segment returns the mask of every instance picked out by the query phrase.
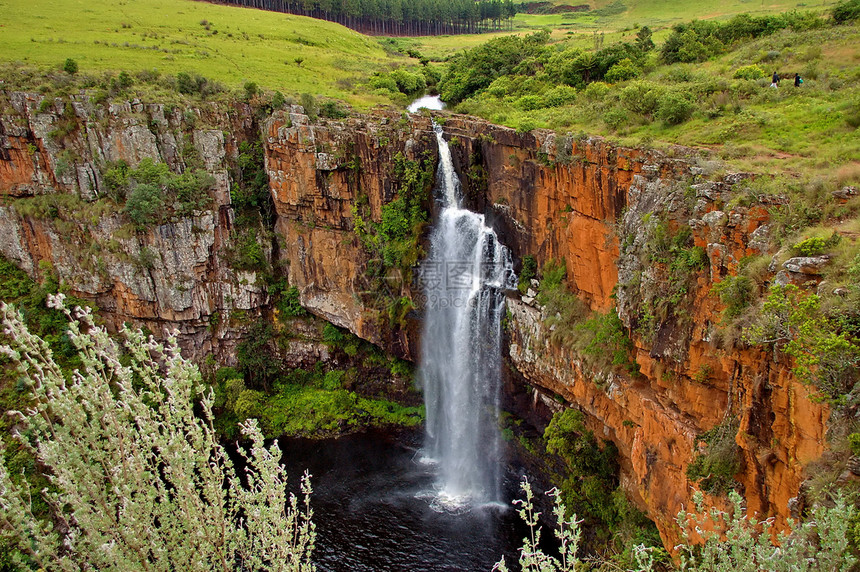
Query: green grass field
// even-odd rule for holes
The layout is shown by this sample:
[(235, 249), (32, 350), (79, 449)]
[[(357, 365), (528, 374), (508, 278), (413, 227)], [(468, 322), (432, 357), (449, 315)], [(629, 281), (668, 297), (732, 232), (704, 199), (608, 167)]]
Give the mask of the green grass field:
[[(857, 128), (860, 98), (860, 26), (844, 26), (796, 33), (788, 30), (744, 44), (722, 56), (697, 64), (660, 65), (653, 56), (638, 79), (681, 92), (698, 82), (714, 85), (714, 94), (696, 101), (696, 111), (690, 119), (676, 125), (632, 113), (618, 103), (618, 95), (631, 81), (608, 86), (606, 95), (597, 97), (581, 91), (569, 105), (531, 110), (523, 109), (515, 94), (499, 98), (484, 95), (463, 103), (460, 110), (482, 116), (493, 122), (519, 128), (542, 127), (564, 131), (608, 136), (625, 145), (659, 145), (667, 143), (710, 149), (735, 168), (763, 172), (816, 176), (843, 184), (860, 182), (860, 132)], [(767, 74), (757, 82), (742, 84), (733, 78), (736, 69), (753, 64), (759, 65)], [(796, 71), (804, 78), (803, 86), (796, 89), (788, 79), (776, 90), (768, 87), (773, 70), (791, 78)], [(609, 114), (625, 119), (613, 124)]]
[[(650, 26), (655, 32), (654, 39), (659, 42), (664, 39), (672, 25), (696, 19), (726, 19), (741, 13), (756, 15), (779, 13), (793, 10), (821, 12), (830, 8), (835, 4), (834, 0), (808, 0), (804, 3), (793, 0), (769, 0), (765, 2), (753, 0), (729, 0), (707, 4), (690, 0), (593, 0), (589, 2), (593, 9), (589, 12), (549, 14), (517, 14), (512, 23), (513, 33), (521, 34), (545, 28), (551, 29), (553, 40), (572, 39), (581, 47), (588, 48), (593, 45), (595, 34), (603, 33), (605, 45), (622, 40), (634, 34), (636, 26)], [(438, 61), (457, 51), (475, 46), (488, 40), (511, 32), (465, 36), (420, 37), (412, 40), (415, 48), (428, 57)], [(567, 0), (552, 0), (555, 5), (580, 4)]]
[(307, 93), (343, 98), (359, 108), (388, 101), (359, 87), (372, 71), (407, 59), (386, 54), (377, 41), (335, 24), (309, 18), (256, 10), (223, 6), (189, 0), (101, 0), (97, 2), (78, 0), (0, 0), (0, 62), (20, 62), (32, 66), (60, 67), (67, 57), (79, 62), (81, 73), (125, 70), (130, 72), (156, 68), (163, 73), (194, 72), (234, 88), (252, 80), (262, 87), (290, 94)]

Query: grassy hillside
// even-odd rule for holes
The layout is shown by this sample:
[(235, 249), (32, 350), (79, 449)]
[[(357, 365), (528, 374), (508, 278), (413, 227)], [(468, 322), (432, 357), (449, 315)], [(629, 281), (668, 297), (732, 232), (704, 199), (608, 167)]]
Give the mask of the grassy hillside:
[[(553, 5), (568, 5), (589, 4), (592, 9), (587, 12), (563, 12), (552, 14), (517, 14), (513, 21), (514, 33), (521, 34), (544, 28), (550, 29), (554, 40), (566, 39), (575, 41), (584, 48), (594, 43), (594, 34), (602, 34), (604, 43), (619, 41), (628, 31), (641, 26), (648, 26), (655, 30), (655, 39), (663, 39), (672, 25), (695, 19), (713, 19), (722, 20), (741, 13), (747, 13), (755, 16), (797, 10), (825, 11), (834, 5), (834, 0), (808, 0), (801, 2), (794, 0), (729, 0), (707, 4), (696, 0), (591, 0), (587, 2), (564, 0), (553, 0)], [(485, 35), (425, 37), (412, 40), (415, 48), (432, 59), (440, 60), (464, 48), (470, 48), (502, 34), (483, 34)]]
[(194, 72), (232, 87), (252, 81), (263, 87), (288, 93), (309, 93), (343, 98), (360, 108), (387, 100), (358, 86), (373, 71), (402, 58), (387, 55), (376, 41), (335, 24), (303, 17), (217, 5), (189, 0), (100, 0), (96, 2), (80, 0), (0, 0), (0, 61), (17, 62), (39, 66), (61, 66), (67, 57), (79, 62), (81, 73), (125, 70), (131, 72), (155, 68), (163, 73)]
[[(827, 26), (801, 31), (786, 29), (759, 39), (738, 42), (725, 52), (698, 62), (667, 64), (660, 51), (664, 43), (658, 39), (656, 48), (617, 68), (616, 77), (595, 77), (600, 54), (593, 51), (579, 52), (580, 42), (551, 42), (536, 50), (532, 61), (527, 58), (517, 72), (496, 77), (495, 82), (465, 98), (456, 109), (524, 130), (537, 127), (610, 136), (631, 145), (669, 143), (712, 149), (716, 155), (741, 168), (764, 172), (818, 175), (841, 184), (857, 183), (860, 176), (860, 41), (860, 25)], [(444, 96), (456, 93), (463, 76), (455, 77), (457, 67), (439, 84)], [(777, 90), (767, 87), (775, 70), (785, 79)], [(619, 45), (606, 41), (602, 51), (609, 57)], [(585, 79), (575, 71), (577, 65), (590, 70), (591, 77)], [(798, 72), (804, 80), (803, 86), (795, 89), (792, 78)], [(630, 32), (624, 41), (635, 43), (635, 34)]]

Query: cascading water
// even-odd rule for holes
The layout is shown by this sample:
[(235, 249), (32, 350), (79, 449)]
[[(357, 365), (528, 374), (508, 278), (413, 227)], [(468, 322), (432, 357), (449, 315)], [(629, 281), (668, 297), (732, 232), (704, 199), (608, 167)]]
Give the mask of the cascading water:
[(438, 467), (437, 489), (432, 506), (444, 510), (459, 510), (500, 500), (500, 439), (498, 426), (501, 350), (501, 319), (504, 314), (505, 291), (517, 287), (509, 250), (500, 244), (494, 231), (485, 225), (484, 216), (462, 208), (461, 186), (453, 167), (450, 151), (439, 126), (434, 126), (438, 142), (439, 158), (436, 193), (442, 207), (435, 227), (431, 234), (429, 255), (422, 268), (426, 299), (421, 361), (419, 371), (425, 394), (427, 425), (426, 458)]

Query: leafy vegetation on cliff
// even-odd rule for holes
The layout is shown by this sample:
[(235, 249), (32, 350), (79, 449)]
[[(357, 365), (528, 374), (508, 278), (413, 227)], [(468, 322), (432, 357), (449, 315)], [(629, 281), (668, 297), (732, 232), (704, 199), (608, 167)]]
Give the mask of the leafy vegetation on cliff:
[[(411, 390), (412, 370), (407, 362), (385, 354), (382, 350), (350, 333), (311, 317), (303, 318), (305, 311), (280, 312), (274, 324), (264, 321), (255, 322), (236, 350), (238, 368), (223, 367), (218, 369), (211, 380), (215, 393), (216, 426), (221, 434), (236, 437), (240, 423), (257, 418), (266, 437), (295, 436), (322, 438), (382, 426), (415, 427), (424, 421), (424, 410)], [(317, 361), (313, 368), (285, 367), (280, 353), (293, 343), (307, 343), (306, 332), (315, 330), (333, 356), (332, 364)], [(283, 299), (290, 299), (289, 289)]]
[[(433, 179), (433, 164), (432, 159), (408, 160), (400, 153), (394, 156), (393, 181), (396, 192), (395, 197), (381, 207), (381, 220), (377, 222), (371, 219), (367, 197), (361, 194), (352, 209), (355, 233), (368, 255), (365, 273), (367, 284), (368, 305), (386, 313), (390, 325), (404, 326), (407, 313), (414, 307), (407, 293), (412, 281), (412, 273), (423, 254), (420, 241), (429, 218), (428, 208)], [(355, 163), (354, 168), (361, 169), (360, 164)]]
[(630, 356), (633, 346), (615, 310), (611, 310), (605, 313), (589, 310), (585, 302), (570, 291), (564, 280), (566, 271), (565, 265), (558, 260), (550, 260), (543, 268), (537, 300), (543, 307), (546, 327), (552, 332), (551, 339), (556, 343), (573, 350), (596, 383), (602, 383), (606, 372), (612, 370), (635, 373), (637, 369)]

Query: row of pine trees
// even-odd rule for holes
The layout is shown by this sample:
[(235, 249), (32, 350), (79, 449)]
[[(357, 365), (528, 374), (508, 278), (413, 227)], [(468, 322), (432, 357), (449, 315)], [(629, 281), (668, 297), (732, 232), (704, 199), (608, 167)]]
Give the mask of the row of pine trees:
[(512, 0), (218, 0), (223, 3), (313, 17), (338, 23), (352, 29), (369, 35), (402, 36), (437, 35), (479, 33), (510, 28), (510, 20), (516, 13), (517, 7)]

